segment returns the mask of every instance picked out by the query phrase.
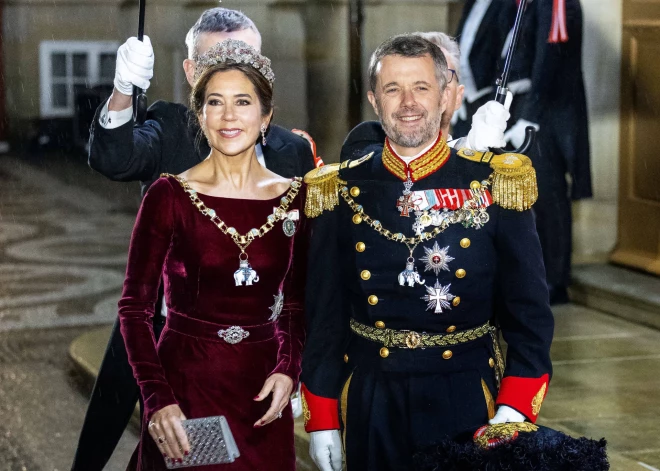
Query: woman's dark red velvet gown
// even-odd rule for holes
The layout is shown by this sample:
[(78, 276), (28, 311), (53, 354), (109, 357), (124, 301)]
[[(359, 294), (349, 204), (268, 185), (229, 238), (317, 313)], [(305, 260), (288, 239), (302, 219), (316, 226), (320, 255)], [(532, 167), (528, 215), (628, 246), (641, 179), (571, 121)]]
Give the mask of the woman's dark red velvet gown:
[[(305, 279), (307, 239), (303, 212), (305, 195), (303, 188), (288, 209), (300, 211), (294, 237), (285, 236), (281, 221), (266, 235), (253, 241), (247, 250), (250, 263), (260, 280), (251, 286), (236, 286), (233, 276), (239, 265), (239, 248), (194, 206), (176, 179), (167, 176), (155, 182), (144, 198), (132, 236), (123, 295), (119, 303), (119, 316), (128, 354), (144, 400), (142, 436), (138, 450), (138, 470), (166, 470), (164, 459), (147, 430), (147, 423), (154, 412), (169, 404), (178, 404), (187, 418), (225, 415), (242, 455), (232, 464), (188, 468), (202, 471), (225, 470), (293, 471), (295, 467), (293, 420), (290, 405), (283, 412), (283, 417), (261, 428), (253, 428), (253, 424), (269, 409), (271, 396), (262, 402), (254, 401), (268, 376), (274, 373), (283, 373), (298, 381), (304, 333), (303, 299)], [(206, 206), (215, 210), (220, 218), (243, 234), (262, 225), (280, 202), (280, 197), (269, 200), (247, 200), (215, 197), (199, 194)], [(159, 342), (155, 344), (151, 318), (154, 313), (162, 272), (168, 309), (167, 323)], [(238, 325), (252, 334), (238, 344), (227, 343), (216, 332)], [(283, 309), (275, 320), (272, 308), (280, 291), (284, 297)]]

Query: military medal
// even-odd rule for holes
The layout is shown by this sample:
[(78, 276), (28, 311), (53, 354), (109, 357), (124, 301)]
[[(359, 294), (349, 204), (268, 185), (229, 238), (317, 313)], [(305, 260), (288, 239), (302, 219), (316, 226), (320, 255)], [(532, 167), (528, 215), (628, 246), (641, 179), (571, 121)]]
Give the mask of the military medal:
[(274, 208), (274, 214), (276, 218), (284, 221), (282, 226), (284, 234), (289, 237), (292, 237), (295, 233), (296, 228), (295, 221), (299, 220), (299, 210), (293, 210), (289, 212), (283, 211), (279, 208)]
[(448, 255), (449, 246), (441, 249), (439, 245), (436, 241), (431, 249), (424, 247), (423, 248), (427, 255), (419, 259), (425, 263), (425, 271), (429, 271), (432, 270), (437, 276), (441, 270), (449, 271), (448, 263), (454, 260), (454, 258)]
[(434, 309), (434, 313), (438, 314), (443, 312), (443, 309), (451, 309), (451, 301), (456, 297), (449, 293), (450, 284), (443, 286), (439, 284), (437, 279), (434, 287), (426, 286), (427, 294), (420, 298), (428, 303), (427, 310)]
[(397, 203), (397, 208), (399, 209), (401, 217), (409, 217), (410, 210), (414, 209), (416, 207), (412, 202), (412, 193), (411, 189), (413, 185), (409, 171), (407, 181), (404, 181), (404, 187), (403, 196), (399, 197)]
[(398, 281), (401, 286), (405, 286), (414, 287), (416, 282), (417, 284), (424, 285), (426, 280), (422, 280), (414, 264), (415, 260), (413, 256), (413, 252), (419, 243), (418, 241), (411, 249), (410, 245), (407, 242), (406, 245), (410, 252), (410, 256), (408, 258), (406, 263), (406, 267), (398, 276)]
[(283, 230), (286, 236), (291, 237), (294, 235), (296, 227), (294, 221), (288, 218), (284, 220), (283, 225)]

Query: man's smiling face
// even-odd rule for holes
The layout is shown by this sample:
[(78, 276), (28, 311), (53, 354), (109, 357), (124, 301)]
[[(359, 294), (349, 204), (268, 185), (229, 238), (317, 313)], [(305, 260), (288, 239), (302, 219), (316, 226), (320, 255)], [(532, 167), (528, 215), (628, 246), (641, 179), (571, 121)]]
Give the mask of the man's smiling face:
[(368, 96), (394, 149), (401, 155), (414, 155), (431, 144), (437, 139), (441, 123), (441, 117), (447, 105), (447, 97), (446, 90), (441, 89), (436, 73), (436, 67), (430, 55), (418, 57), (407, 57), (396, 55), (384, 56), (379, 65), (377, 85), (374, 92), (369, 92)]

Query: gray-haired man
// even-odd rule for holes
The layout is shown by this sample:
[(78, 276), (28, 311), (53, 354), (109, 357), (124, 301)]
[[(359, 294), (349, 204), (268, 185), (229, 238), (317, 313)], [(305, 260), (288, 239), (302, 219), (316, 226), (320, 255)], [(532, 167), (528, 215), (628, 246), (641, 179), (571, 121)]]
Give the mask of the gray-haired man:
[[(98, 110), (91, 129), (89, 159), (90, 166), (112, 180), (125, 181), (140, 181), (143, 194), (161, 173), (179, 174), (205, 159), (210, 150), (205, 140), (199, 138), (199, 131), (187, 108), (180, 104), (157, 101), (150, 107), (144, 124), (134, 126), (131, 99), (133, 85), (147, 90), (153, 75), (154, 54), (149, 38), (145, 35), (143, 43), (132, 37), (118, 49), (113, 95)], [(101, 471), (110, 458), (130, 418), (139, 395), (139, 390), (128, 362), (123, 337), (115, 324), (90, 401), (75, 457), (72, 471)], [(192, 84), (195, 59), (215, 44), (227, 38), (242, 40), (257, 49), (261, 48), (261, 37), (254, 23), (241, 12), (220, 8), (214, 8), (204, 12), (185, 38), (189, 57), (182, 63), (187, 79)], [(266, 136), (266, 145), (256, 144), (256, 150), (259, 161), (268, 168), (285, 177), (302, 176), (314, 167), (314, 157), (308, 143), (303, 138), (272, 124)], [(165, 317), (156, 315), (154, 321), (154, 336), (159, 337)]]

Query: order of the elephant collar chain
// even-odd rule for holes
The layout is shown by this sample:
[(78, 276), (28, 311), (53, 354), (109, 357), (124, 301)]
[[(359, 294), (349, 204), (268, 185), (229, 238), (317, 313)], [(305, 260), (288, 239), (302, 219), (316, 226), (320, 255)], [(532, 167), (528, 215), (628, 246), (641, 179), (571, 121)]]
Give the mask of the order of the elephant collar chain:
[[(372, 219), (369, 215), (365, 213), (364, 208), (352, 198), (348, 187), (342, 182), (339, 186), (339, 193), (354, 213), (352, 221), (356, 224), (364, 223), (372, 228), (386, 239), (404, 244), (409, 249), (409, 256), (406, 262), (406, 269), (399, 273), (398, 279), (401, 286), (415, 287), (415, 283), (425, 285), (425, 280), (421, 280), (418, 272), (414, 264), (415, 260), (413, 256), (414, 251), (420, 243), (434, 239), (446, 230), (450, 225), (460, 223), (466, 228), (471, 227), (478, 229), (487, 222), (486, 218), (478, 224), (474, 223), (475, 217), (479, 211), (480, 203), (478, 194), (473, 194), (471, 198), (465, 201), (462, 207), (439, 219), (433, 223), (435, 227), (429, 232), (423, 231), (428, 225), (420, 225), (414, 229), (416, 233), (414, 237), (406, 237), (402, 232), (394, 233), (384, 228), (379, 220)], [(434, 244), (433, 249), (427, 250), (427, 257), (432, 259), (430, 265), (435, 271), (436, 265), (443, 269), (446, 261), (454, 260), (451, 257), (447, 258), (446, 249), (436, 248)], [(483, 182), (484, 186), (489, 182)]]
[(202, 214), (208, 217), (222, 233), (229, 235), (240, 250), (239, 259), (239, 267), (234, 274), (235, 286), (249, 286), (259, 281), (259, 276), (249, 263), (246, 248), (257, 238), (262, 237), (272, 229), (278, 221), (283, 220), (283, 232), (290, 238), (295, 231), (295, 219), (287, 210), (297, 195), (301, 186), (301, 180), (298, 176), (291, 180), (289, 191), (280, 200), (280, 205), (274, 209), (273, 214), (268, 215), (265, 223), (258, 229), (254, 228), (242, 235), (233, 227), (229, 226), (217, 216), (215, 210), (207, 207), (199, 197), (197, 191), (192, 188), (185, 179), (175, 175), (163, 174), (163, 176), (171, 176), (177, 180), (187, 194), (192, 202)]

